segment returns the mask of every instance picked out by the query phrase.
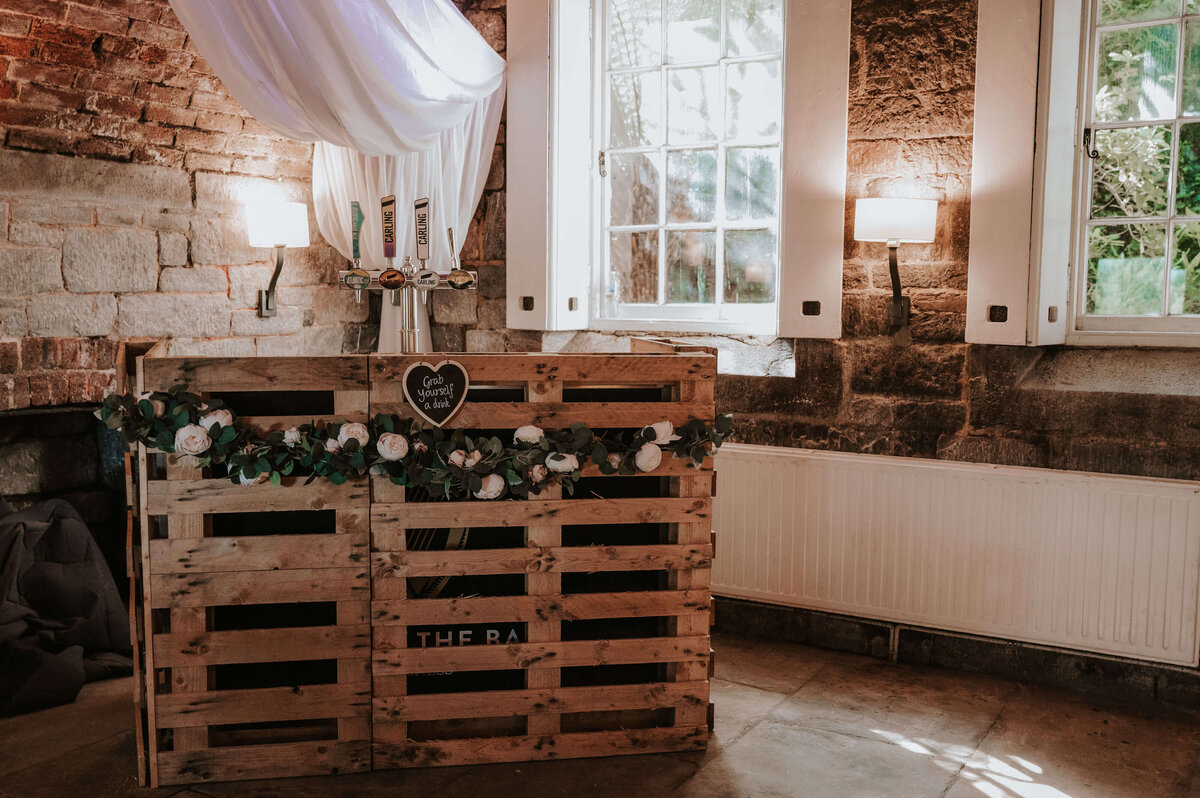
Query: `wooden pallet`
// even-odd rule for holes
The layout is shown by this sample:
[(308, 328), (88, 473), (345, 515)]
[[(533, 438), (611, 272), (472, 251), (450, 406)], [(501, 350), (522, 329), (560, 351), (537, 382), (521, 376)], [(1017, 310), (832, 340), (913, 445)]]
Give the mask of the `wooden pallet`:
[[(239, 486), (203, 473), (191, 459), (149, 452), (142, 447), (132, 465), (131, 572), (136, 600), (131, 610), (138, 667), (139, 768), (145, 785), (351, 772), (369, 769), (702, 749), (711, 727), (708, 697), (712, 463), (698, 471), (667, 455), (655, 474), (605, 478), (590, 464), (574, 498), (553, 487), (529, 501), (430, 502), (379, 477), (338, 486), (286, 477), (281, 485)], [(716, 354), (702, 348), (678, 350), (663, 342), (644, 342), (633, 355), (454, 355), (470, 373), (472, 392), (451, 425), (503, 432), (528, 423), (555, 430), (579, 420), (597, 429), (636, 428), (663, 420), (712, 419)], [(389, 411), (411, 419), (398, 380), (414, 357), (266, 358), (167, 358), (155, 349), (137, 362), (137, 390), (162, 390), (182, 381), (193, 391), (224, 398), (252, 424), (268, 430), (313, 421), (358, 420)], [(419, 545), (413, 530), (470, 527), (466, 548), (449, 550)], [(409, 585), (450, 580), (434, 597), (410, 598)], [(516, 640), (488, 645), (491, 627), (516, 633)], [(447, 633), (455, 642), (483, 644), (435, 645)], [(455, 592), (454, 580), (476, 587)]]
[[(337, 486), (323, 482), (304, 487), (302, 477), (286, 478), (283, 485), (242, 486), (206, 476), (191, 457), (152, 453), (139, 446), (140, 591), (143, 650), (147, 767), (150, 786), (206, 781), (354, 772), (370, 768), (370, 647), (368, 561), (369, 488), (365, 480)], [(138, 361), (138, 390), (163, 390), (180, 381), (206, 396), (238, 395), (232, 406), (308, 405), (304, 416), (261, 416), (251, 421), (267, 429), (316, 420), (365, 419), (368, 401), (366, 357), (241, 359), (145, 357)]]
[[(668, 456), (654, 474), (606, 478), (591, 464), (572, 499), (555, 487), (526, 502), (415, 502), (379, 479), (372, 509), (372, 579), (374, 768), (450, 765), (703, 749), (708, 737), (709, 583), (711, 560), (711, 461), (700, 472)], [(665, 419), (679, 425), (692, 418), (712, 419), (715, 357), (710, 351), (678, 353), (642, 355), (455, 355), (470, 374), (472, 391), (451, 426), (506, 430), (532, 423), (551, 430), (582, 421), (594, 429), (637, 428)], [(417, 356), (371, 357), (372, 411), (414, 415), (403, 401), (400, 377)], [(406, 545), (411, 529), (471, 527), (468, 549), (414, 551)], [(408, 579), (457, 577), (438, 598), (411, 598)], [(480, 586), (480, 577), (510, 577), (496, 593)], [(517, 641), (500, 640), (502, 630), (523, 629)], [(439, 641), (459, 642), (465, 630), (471, 644), (438, 646)]]

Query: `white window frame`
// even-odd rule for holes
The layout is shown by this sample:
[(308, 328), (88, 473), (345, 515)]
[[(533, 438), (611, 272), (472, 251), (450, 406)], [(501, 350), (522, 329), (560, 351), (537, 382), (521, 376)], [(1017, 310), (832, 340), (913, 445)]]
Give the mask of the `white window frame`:
[[(627, 303), (619, 306), (615, 317), (605, 316), (607, 257), (609, 251), (607, 190), (612, 184), (608, 178), (594, 180), (593, 264), (590, 329), (606, 331), (626, 330), (707, 332), (717, 334), (772, 335), (778, 330), (779, 268), (775, 272), (774, 302), (737, 304), (720, 302), (709, 304), (662, 303), (654, 305)], [(668, 149), (716, 149), (718, 184), (713, 223), (716, 242), (715, 295), (719, 300), (724, 291), (724, 258), (721, 233), (726, 230), (772, 228), (776, 235), (777, 265), (781, 259), (780, 229), (782, 222), (781, 203), (777, 203), (776, 218), (763, 223), (726, 224), (723, 217), (725, 160), (723, 156), (729, 146), (751, 146), (755, 143), (727, 144), (723, 131), (714, 141), (672, 146), (664, 123), (661, 130), (662, 144), (647, 149), (661, 151)], [(613, 161), (611, 145), (605, 147), (610, 121), (611, 104), (604, 87), (607, 82), (607, 2), (595, 2), (594, 6), (594, 48), (593, 73), (595, 106), (593, 139), (601, 143), (610, 169)], [(722, 103), (727, 97), (723, 63), (754, 62), (778, 56), (780, 67), (780, 131), (777, 144), (781, 175), (785, 152), (782, 87), (784, 83), (783, 58), (787, 42), (786, 18), (788, 9), (784, 3), (784, 51), (741, 57), (726, 57), (725, 0), (721, 0), (721, 54), (718, 58), (678, 65), (683, 67), (716, 65), (719, 72)], [(673, 228), (690, 229), (709, 226), (666, 222), (653, 225), (659, 236), (659, 298), (665, 298), (667, 264), (661, 255), (666, 252), (668, 232)], [(668, 189), (666, 163), (662, 160), (659, 178), (659, 211), (664, 206)], [(667, 105), (666, 70), (677, 65), (665, 62), (660, 67), (663, 105)], [(666, 22), (664, 18), (662, 36), (665, 60)], [(776, 185), (776, 198), (781, 195), (781, 187)], [(721, 318), (715, 318), (719, 306)]]
[[(1089, 58), (1091, 0), (979, 0), (976, 88), (966, 340), (971, 343), (1018, 345), (1139, 346), (1200, 347), (1200, 335), (1191, 332), (1124, 329), (1116, 330), (1078, 329), (1076, 322), (1083, 279), (1076, 279), (1076, 269), (1087, 269), (1082, 230), (1088, 197), (1081, 145), (1091, 82)], [(1000, 306), (1006, 309), (1004, 321), (992, 311)], [(1029, 241), (1028, 257), (1021, 246)]]
[[(592, 87), (594, 16), (590, 3), (583, 0), (510, 0), (507, 9), (509, 103), (506, 134), (507, 215), (507, 323), (510, 328), (541, 330), (601, 329), (591, 315), (592, 263), (596, 255), (592, 219), (599, 210), (595, 181), (597, 158), (592, 91), (579, 91), (585, 69)], [(780, 261), (776, 316), (761, 328), (779, 337), (840, 338), (845, 202), (851, 0), (787, 0), (785, 6), (784, 111), (780, 204)], [(736, 332), (722, 322), (701, 323), (664, 318), (605, 323), (604, 329), (664, 332)]]

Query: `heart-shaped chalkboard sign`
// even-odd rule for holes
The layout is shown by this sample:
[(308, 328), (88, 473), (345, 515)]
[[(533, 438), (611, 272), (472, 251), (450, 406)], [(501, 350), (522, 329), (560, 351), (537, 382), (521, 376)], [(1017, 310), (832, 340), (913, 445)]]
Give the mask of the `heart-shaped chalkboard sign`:
[(469, 379), (465, 368), (457, 361), (445, 360), (435, 365), (427, 362), (417, 362), (410, 365), (403, 374), (403, 389), (406, 400), (416, 413), (432, 424), (440, 428), (454, 416), (466, 400)]

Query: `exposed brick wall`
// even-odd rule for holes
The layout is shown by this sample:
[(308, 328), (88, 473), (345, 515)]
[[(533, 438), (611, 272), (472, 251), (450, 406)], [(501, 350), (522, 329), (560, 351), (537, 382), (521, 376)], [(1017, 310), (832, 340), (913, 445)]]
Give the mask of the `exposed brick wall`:
[[(0, 410), (47, 404), (93, 402), (113, 384), (115, 344), (119, 339), (171, 337), (175, 352), (213, 354), (336, 353), (371, 349), (377, 336), (378, 303), (359, 305), (335, 287), (335, 271), (347, 262), (322, 240), (310, 212), (313, 246), (289, 251), (281, 281), (278, 316), (267, 320), (256, 317), (257, 291), (269, 282), (268, 251), (248, 248), (240, 201), (269, 196), (311, 203), (311, 144), (279, 137), (244, 112), (197, 52), (166, 0), (0, 0), (0, 293)], [(71, 357), (25, 358), (40, 347), (46, 352), (97, 352), (87, 367), (71, 366)]]

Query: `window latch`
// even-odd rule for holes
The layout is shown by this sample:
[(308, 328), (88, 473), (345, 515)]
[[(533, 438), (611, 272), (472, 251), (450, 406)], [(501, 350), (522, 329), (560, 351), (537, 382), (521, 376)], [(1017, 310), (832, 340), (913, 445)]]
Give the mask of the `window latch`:
[(1085, 128), (1083, 134), (1083, 145), (1085, 153), (1089, 159), (1096, 159), (1100, 156), (1098, 150), (1092, 148), (1092, 136), (1093, 132), (1091, 128)]
[(606, 160), (606, 155), (604, 150), (600, 150), (598, 156), (598, 160), (599, 176), (603, 177), (607, 177)]

